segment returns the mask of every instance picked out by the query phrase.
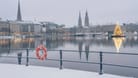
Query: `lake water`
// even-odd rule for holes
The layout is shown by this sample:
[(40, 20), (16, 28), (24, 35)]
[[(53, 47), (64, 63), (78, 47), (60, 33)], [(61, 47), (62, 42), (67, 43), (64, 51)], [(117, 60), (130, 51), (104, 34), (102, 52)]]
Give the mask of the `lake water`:
[[(21, 52), (22, 54), (22, 56), (26, 56), (26, 50), (11, 50), (14, 49), (18, 49), (25, 48), (23, 49), (30, 48), (34, 48), (34, 50), (29, 50), (29, 56), (36, 58), (35, 49), (38, 45), (42, 44), (45, 45), (48, 50), (48, 58), (55, 59), (59, 59), (59, 51), (49, 51), (52, 50), (77, 50), (77, 52), (63, 52), (63, 59), (66, 60), (78, 61), (87, 62), (99, 62), (99, 53), (91, 53), (88, 51), (95, 51), (99, 52), (101, 51), (105, 52), (130, 53), (138, 53), (138, 41), (137, 37), (129, 38), (121, 38), (112, 39), (97, 37), (86, 38), (84, 37), (64, 37), (62, 38), (35, 38), (19, 39), (21, 38), (13, 39), (0, 39), (0, 49), (1, 47), (0, 54), (0, 62), (3, 63), (12, 63), (17, 64), (17, 58), (11, 58), (1, 57), (4, 56), (17, 56), (17, 53)], [(103, 57), (103, 62), (106, 63), (124, 65), (126, 65), (138, 67), (138, 61), (137, 63), (138, 57), (137, 55), (130, 55), (112, 54), (104, 54)], [(113, 66), (105, 66), (107, 65), (103, 66), (104, 73), (108, 73), (120, 75), (125, 76), (129, 76), (138, 77), (138, 69), (134, 68), (117, 67)], [(76, 69), (79, 70), (90, 71), (99, 72), (99, 65), (91, 64), (74, 63), (68, 62), (64, 62), (63, 64), (64, 68)], [(49, 67), (59, 67), (59, 61), (51, 61), (49, 60), (41, 61), (37, 59), (30, 59), (29, 62), (30, 65), (51, 66)], [(24, 57), (22, 60), (22, 64), (24, 64), (26, 63), (26, 59)]]

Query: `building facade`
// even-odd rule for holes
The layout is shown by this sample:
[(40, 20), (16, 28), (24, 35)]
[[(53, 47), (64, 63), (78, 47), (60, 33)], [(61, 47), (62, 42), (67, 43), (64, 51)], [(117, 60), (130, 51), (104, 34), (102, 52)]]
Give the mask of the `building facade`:
[(0, 20), (0, 36), (9, 35), (10, 33), (10, 22), (8, 21), (4, 21)]

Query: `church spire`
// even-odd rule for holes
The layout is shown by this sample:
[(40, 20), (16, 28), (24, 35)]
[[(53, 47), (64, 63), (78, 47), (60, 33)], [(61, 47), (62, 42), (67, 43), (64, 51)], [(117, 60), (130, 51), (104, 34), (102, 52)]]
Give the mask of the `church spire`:
[(18, 6), (17, 17), (17, 21), (22, 21), (21, 11), (20, 6), (20, 0), (18, 0)]
[(84, 25), (88, 27), (89, 27), (89, 18), (87, 10), (85, 15), (85, 19), (84, 23), (85, 21)]
[(79, 11), (79, 17), (78, 22), (78, 26), (82, 28), (82, 24), (81, 13)]

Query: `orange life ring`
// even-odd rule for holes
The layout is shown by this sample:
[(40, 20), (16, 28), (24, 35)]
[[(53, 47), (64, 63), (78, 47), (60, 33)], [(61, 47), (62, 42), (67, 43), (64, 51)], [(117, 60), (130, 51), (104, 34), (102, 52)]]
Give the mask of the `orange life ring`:
[[(36, 50), (36, 57), (41, 60), (42, 60), (46, 59), (47, 55), (47, 49), (42, 45), (41, 45), (37, 47)], [(43, 52), (42, 56), (41, 54), (40, 56), (40, 50), (44, 50), (41, 52)]]

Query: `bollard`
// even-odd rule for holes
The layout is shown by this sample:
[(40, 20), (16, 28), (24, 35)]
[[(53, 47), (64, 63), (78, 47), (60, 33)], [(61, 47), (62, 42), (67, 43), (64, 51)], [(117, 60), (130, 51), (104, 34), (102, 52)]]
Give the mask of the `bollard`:
[(63, 65), (62, 54), (62, 50), (60, 50), (60, 69), (63, 69)]
[(29, 47), (26, 51), (26, 66), (30, 65), (28, 64), (29, 62)]
[(100, 70), (99, 74), (102, 75), (103, 73), (103, 54), (104, 53), (100, 52)]
[(19, 65), (21, 65), (22, 53), (21, 52), (17, 54), (18, 62)]

